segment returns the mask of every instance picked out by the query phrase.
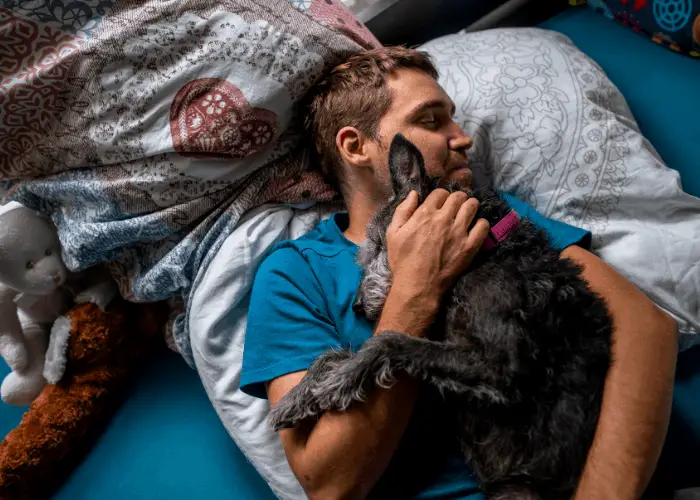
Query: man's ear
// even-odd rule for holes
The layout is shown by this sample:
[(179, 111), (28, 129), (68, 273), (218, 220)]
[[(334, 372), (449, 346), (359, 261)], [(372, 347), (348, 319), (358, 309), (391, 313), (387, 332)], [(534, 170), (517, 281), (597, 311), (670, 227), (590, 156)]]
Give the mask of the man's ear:
[(357, 167), (366, 167), (371, 166), (371, 160), (365, 144), (366, 138), (359, 130), (354, 127), (346, 126), (339, 130), (336, 136), (336, 146), (341, 157), (345, 163)]
[(394, 137), (391, 143), (388, 162), (393, 191), (396, 194), (402, 193), (407, 189), (414, 189), (421, 181), (425, 176), (424, 161), (421, 153), (418, 148), (401, 134), (397, 133)]

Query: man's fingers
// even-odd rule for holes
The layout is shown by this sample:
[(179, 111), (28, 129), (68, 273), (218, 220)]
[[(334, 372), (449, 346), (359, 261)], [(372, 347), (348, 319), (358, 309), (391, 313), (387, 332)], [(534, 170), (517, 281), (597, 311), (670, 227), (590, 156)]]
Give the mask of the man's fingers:
[(407, 197), (396, 208), (391, 224), (395, 229), (402, 227), (412, 216), (418, 206), (418, 195), (416, 191), (411, 191)]
[(436, 189), (430, 193), (424, 202), (421, 206), (430, 209), (439, 210), (443, 205), (450, 195), (450, 193), (444, 189)]
[(459, 208), (459, 210), (455, 218), (455, 228), (460, 231), (467, 231), (477, 213), (480, 204), (476, 198), (468, 198)]
[(474, 254), (479, 251), (484, 241), (488, 235), (490, 228), (488, 221), (485, 219), (479, 219), (469, 233), (467, 240), (467, 252)]
[(451, 193), (445, 202), (440, 210), (449, 220), (455, 219), (457, 215), (463, 204), (467, 201), (468, 197), (466, 193), (460, 191)]

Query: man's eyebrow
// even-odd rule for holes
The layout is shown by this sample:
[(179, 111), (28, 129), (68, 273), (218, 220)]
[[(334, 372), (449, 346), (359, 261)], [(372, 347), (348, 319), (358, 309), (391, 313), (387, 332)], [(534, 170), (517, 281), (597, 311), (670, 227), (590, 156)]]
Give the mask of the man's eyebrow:
[[(417, 106), (409, 115), (412, 119), (416, 117), (422, 113), (430, 109), (437, 108), (444, 109), (446, 105), (446, 101), (439, 99), (434, 99), (432, 100), (426, 101)], [(450, 100), (449, 103), (450, 111), (450, 115), (454, 116), (456, 109), (454, 102)]]

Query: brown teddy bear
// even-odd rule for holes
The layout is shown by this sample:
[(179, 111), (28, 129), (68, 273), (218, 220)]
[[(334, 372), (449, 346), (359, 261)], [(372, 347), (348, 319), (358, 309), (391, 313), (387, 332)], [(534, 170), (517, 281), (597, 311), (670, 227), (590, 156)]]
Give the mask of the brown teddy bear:
[(0, 500), (11, 500), (48, 498), (60, 485), (84, 456), (122, 401), (133, 376), (158, 347), (163, 345), (162, 330), (168, 315), (168, 308), (165, 303), (147, 304), (132, 304), (119, 298), (113, 300), (106, 312), (91, 303), (74, 306), (66, 315), (73, 322), (69, 338), (65, 373), (58, 385), (47, 385), (33, 402), (17, 427), (8, 434), (0, 445)]

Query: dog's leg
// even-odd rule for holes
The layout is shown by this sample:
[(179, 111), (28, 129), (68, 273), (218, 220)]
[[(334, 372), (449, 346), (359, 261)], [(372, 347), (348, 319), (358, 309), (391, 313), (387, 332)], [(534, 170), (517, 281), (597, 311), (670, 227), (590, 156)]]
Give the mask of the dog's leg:
[(342, 363), (353, 356), (352, 352), (331, 350), (318, 357), (310, 367), (300, 382), (282, 398), (271, 410), (268, 420), (272, 428), (277, 431), (286, 428), (292, 428), (304, 421), (318, 418), (323, 411), (320, 406), (319, 398), (323, 395), (323, 384), (328, 378), (333, 376), (332, 372)]
[(379, 358), (373, 361), (374, 369), (373, 379), (379, 387), (389, 387), (394, 380), (394, 373), (399, 372), (424, 382), (438, 390), (443, 395), (469, 396), (480, 399), (487, 399), (495, 403), (507, 402), (506, 396), (496, 387), (495, 381), (488, 376), (494, 371), (488, 369), (482, 356), (470, 347), (409, 336), (393, 332), (386, 332), (369, 339), (358, 354), (358, 359), (371, 352), (370, 358)]
[(430, 384), (443, 394), (466, 395), (495, 402), (505, 402), (506, 398), (485, 375), (492, 371), (487, 370), (482, 359), (467, 347), (432, 341), (392, 332), (386, 332), (369, 339), (357, 354), (332, 351), (321, 356), (308, 371), (302, 382), (289, 392), (272, 411), (269, 422), (276, 430), (295, 426), (302, 421), (319, 417), (321, 413), (328, 411), (347, 411), (351, 404), (365, 402), (367, 394), (377, 387), (390, 388), (398, 375), (403, 374)]

